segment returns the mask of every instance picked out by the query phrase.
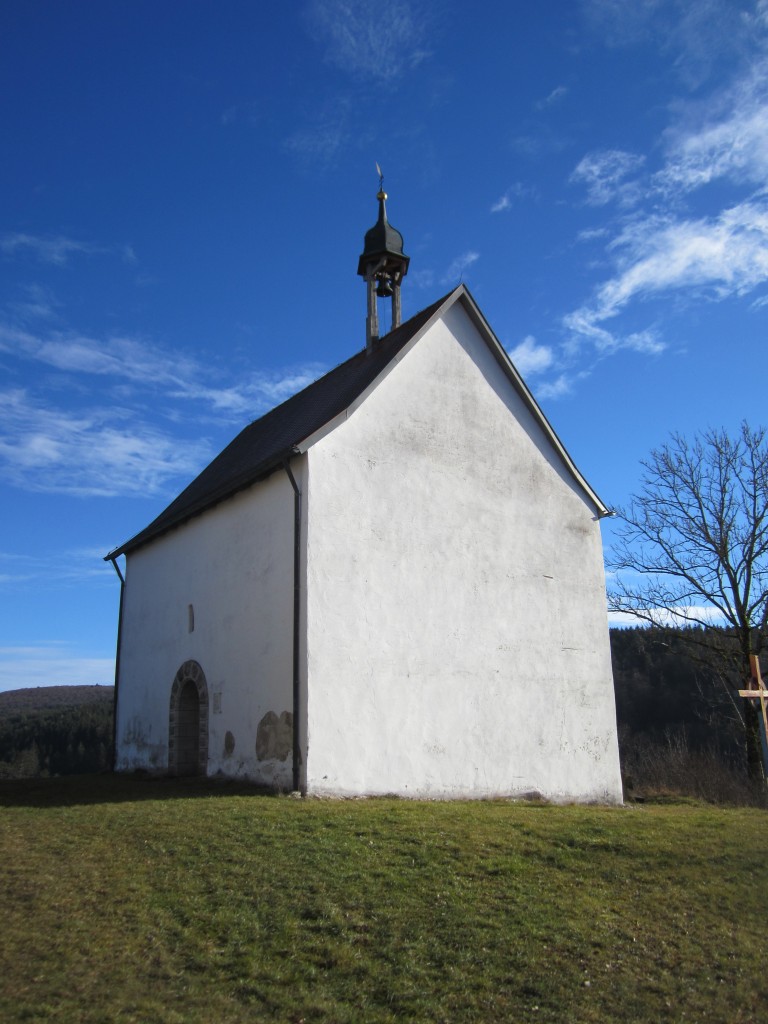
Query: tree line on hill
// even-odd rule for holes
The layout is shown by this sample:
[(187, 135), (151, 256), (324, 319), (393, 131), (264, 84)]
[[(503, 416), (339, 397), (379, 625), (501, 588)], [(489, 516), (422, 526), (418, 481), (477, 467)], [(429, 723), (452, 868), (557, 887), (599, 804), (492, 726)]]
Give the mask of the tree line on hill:
[(659, 743), (674, 734), (684, 734), (691, 749), (701, 750), (715, 747), (731, 758), (738, 758), (743, 742), (738, 717), (739, 701), (734, 688), (727, 685), (706, 649), (697, 650), (696, 637), (704, 631), (695, 627), (679, 630), (638, 626), (633, 628), (611, 629), (611, 649), (619, 730), (637, 738)]
[(112, 687), (61, 686), (13, 691), (0, 696), (0, 778), (25, 778), (90, 773), (110, 770), (113, 760), (113, 730)]

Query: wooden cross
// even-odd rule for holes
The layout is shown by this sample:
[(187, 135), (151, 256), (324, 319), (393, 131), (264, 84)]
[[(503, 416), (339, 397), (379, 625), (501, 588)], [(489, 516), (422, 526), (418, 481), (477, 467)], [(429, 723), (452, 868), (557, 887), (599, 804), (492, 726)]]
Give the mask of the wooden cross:
[(768, 689), (762, 679), (758, 656), (754, 654), (750, 654), (750, 664), (752, 676), (749, 687), (738, 691), (739, 696), (750, 699), (756, 699), (760, 701), (761, 710), (766, 742), (768, 744), (768, 711), (767, 707), (768, 695)]

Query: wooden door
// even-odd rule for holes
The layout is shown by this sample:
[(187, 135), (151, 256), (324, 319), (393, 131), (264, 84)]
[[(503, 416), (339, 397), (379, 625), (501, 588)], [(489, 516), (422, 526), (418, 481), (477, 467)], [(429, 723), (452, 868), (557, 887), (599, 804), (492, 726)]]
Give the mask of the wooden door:
[(183, 685), (179, 698), (177, 725), (177, 774), (186, 776), (199, 774), (200, 748), (200, 705), (198, 689), (195, 683), (188, 679)]

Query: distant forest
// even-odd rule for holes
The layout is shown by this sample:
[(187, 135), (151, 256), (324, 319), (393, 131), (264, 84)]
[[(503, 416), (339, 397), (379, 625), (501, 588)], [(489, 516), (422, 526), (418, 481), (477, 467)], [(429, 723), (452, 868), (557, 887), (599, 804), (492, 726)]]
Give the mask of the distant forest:
[[(715, 774), (721, 789), (743, 773), (742, 739), (733, 699), (710, 664), (700, 658), (690, 640), (697, 639), (697, 631), (638, 628), (610, 630), (622, 767), (628, 788), (669, 788), (708, 797), (709, 790), (701, 790), (706, 775), (712, 785)], [(113, 762), (112, 687), (53, 687), (0, 693), (0, 778), (76, 774), (109, 770)]]
[(0, 693), (0, 778), (24, 778), (97, 772), (111, 769), (113, 744), (113, 686), (51, 686)]
[[(768, 791), (765, 786), (748, 780), (743, 726), (740, 717), (742, 699), (736, 694), (734, 684), (741, 685), (746, 681), (731, 679), (729, 686), (708, 648), (701, 646), (702, 629), (676, 630), (638, 628), (611, 631), (611, 640), (621, 763), (625, 797), (637, 799), (684, 795), (716, 803), (768, 805)], [(731, 643), (723, 632), (718, 638), (724, 647)]]
[(741, 699), (725, 685), (709, 652), (697, 643), (702, 638), (703, 629), (674, 630), (637, 627), (611, 630), (611, 646), (619, 732), (656, 742), (678, 735), (684, 735), (690, 748), (698, 750), (716, 747), (734, 758), (740, 754), (743, 740), (736, 710)]

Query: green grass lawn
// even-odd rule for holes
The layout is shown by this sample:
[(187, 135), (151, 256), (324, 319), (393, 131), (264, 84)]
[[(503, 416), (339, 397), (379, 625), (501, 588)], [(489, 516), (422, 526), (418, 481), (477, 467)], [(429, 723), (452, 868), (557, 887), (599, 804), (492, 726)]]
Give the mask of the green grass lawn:
[(227, 1024), (231, 1022), (496, 1022), (679, 1021), (762, 1022), (768, 1019), (767, 813), (757, 809), (725, 809), (689, 804), (613, 809), (521, 805), (503, 802), (318, 801), (260, 796), (234, 785), (122, 779), (102, 776), (0, 784), (0, 1020)]

